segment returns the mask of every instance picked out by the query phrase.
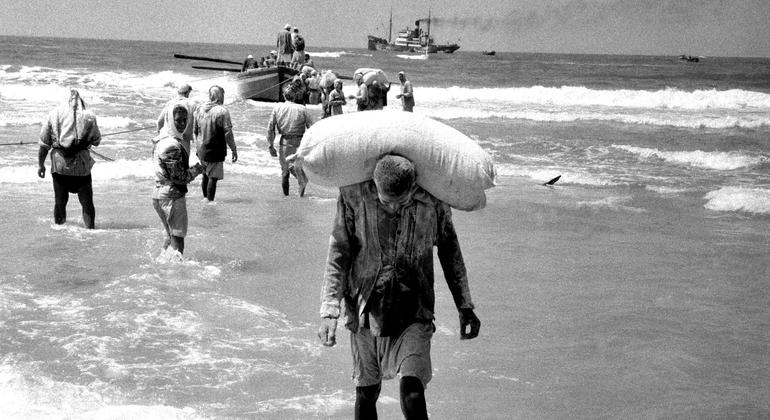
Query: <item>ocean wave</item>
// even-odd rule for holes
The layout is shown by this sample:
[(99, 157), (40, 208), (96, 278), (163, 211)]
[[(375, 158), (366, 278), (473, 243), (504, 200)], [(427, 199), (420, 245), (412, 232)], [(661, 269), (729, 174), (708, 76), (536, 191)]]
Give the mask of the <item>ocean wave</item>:
[(559, 185), (564, 184), (594, 186), (604, 187), (609, 186), (616, 186), (621, 184), (605, 176), (570, 170), (542, 168), (532, 168), (522, 167), (518, 165), (504, 164), (495, 165), (498, 176), (507, 176), (522, 177), (531, 179), (538, 183), (544, 183), (552, 179), (557, 175), (561, 175)]
[(749, 155), (738, 152), (706, 152), (698, 150), (692, 151), (662, 151), (655, 149), (624, 145), (612, 145), (612, 147), (638, 155), (643, 159), (648, 159), (657, 158), (668, 162), (701, 168), (727, 171), (761, 165), (768, 161), (768, 157)]
[(656, 91), (632, 90), (627, 89), (609, 90), (592, 89), (580, 86), (545, 87), (541, 86), (501, 88), (470, 88), (454, 86), (449, 88), (425, 87), (415, 89), (419, 100), (426, 102), (468, 102), (517, 104), (524, 105), (543, 105), (563, 107), (591, 107), (645, 109), (681, 109), (685, 110), (742, 109), (752, 108), (761, 109), (770, 109), (770, 94), (739, 89), (723, 90), (702, 90), (686, 91), (675, 88), (669, 88)]
[(727, 212), (743, 212), (759, 214), (770, 214), (770, 190), (766, 189), (735, 186), (730, 187), (724, 187), (706, 194), (703, 198), (709, 201), (703, 206), (708, 210)]
[(763, 127), (770, 127), (770, 114), (762, 113), (730, 116), (722, 113), (718, 115), (688, 114), (679, 113), (661, 114), (642, 113), (638, 114), (613, 112), (605, 110), (599, 111), (572, 108), (568, 109), (534, 110), (530, 109), (492, 108), (481, 105), (473, 107), (424, 107), (416, 111), (444, 120), (465, 119), (489, 119), (494, 118), (527, 120), (541, 122), (557, 122), (564, 123), (586, 121), (601, 121), (643, 125), (666, 126), (685, 128), (704, 128), (717, 129), (736, 128), (755, 129)]

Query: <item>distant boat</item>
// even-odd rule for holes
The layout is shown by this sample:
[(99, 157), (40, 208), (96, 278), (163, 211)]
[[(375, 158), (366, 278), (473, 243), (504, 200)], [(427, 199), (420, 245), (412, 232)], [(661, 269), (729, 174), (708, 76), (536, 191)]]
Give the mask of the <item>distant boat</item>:
[(683, 55), (679, 55), (679, 60), (681, 60), (689, 62), (699, 62), (700, 60), (698, 56)]
[[(429, 10), (428, 18), (415, 20), (415, 29), (407, 28), (398, 32), (395, 41), (391, 41), (392, 27), (392, 10), (391, 10), (389, 22), (389, 26), (388, 39), (372, 35), (368, 35), (368, 50), (374, 50), (404, 52), (418, 52), (427, 50), (428, 53), (435, 53), (439, 52), (452, 53), (461, 47), (456, 43), (444, 44), (437, 44), (434, 40), (430, 33), (431, 25), (431, 15)], [(421, 22), (427, 23), (427, 31), (421, 28)]]
[(495, 55), (495, 51), (493, 50), (489, 51), (485, 50), (481, 52), (484, 55), (493, 56)]

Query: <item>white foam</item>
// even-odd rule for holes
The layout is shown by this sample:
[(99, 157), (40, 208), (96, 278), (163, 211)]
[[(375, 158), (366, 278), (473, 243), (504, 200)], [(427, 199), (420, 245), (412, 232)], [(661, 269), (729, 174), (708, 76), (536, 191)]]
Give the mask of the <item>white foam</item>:
[(523, 177), (532, 179), (538, 183), (543, 183), (548, 181), (558, 175), (562, 175), (558, 183), (565, 184), (595, 186), (613, 186), (622, 184), (613, 180), (608, 176), (604, 176), (570, 170), (547, 168), (541, 168), (523, 167), (518, 165), (504, 164), (498, 164), (496, 167), (497, 174), (501, 176), (510, 176)]
[(291, 410), (310, 415), (332, 416), (343, 410), (349, 410), (353, 405), (353, 397), (342, 391), (337, 391), (331, 394), (317, 394), (281, 399), (273, 399), (257, 403), (257, 409), (253, 414)]
[(424, 87), (420, 88), (420, 100), (426, 102), (466, 102), (544, 105), (559, 107), (588, 107), (650, 109), (683, 109), (687, 110), (738, 109), (754, 108), (759, 109), (770, 109), (770, 94), (766, 93), (735, 89), (719, 91), (714, 89), (688, 91), (672, 88), (655, 91), (633, 90), (626, 89), (608, 90), (592, 89), (580, 86), (545, 87), (541, 86), (498, 88), (470, 88), (454, 86), (449, 88), (440, 88)]
[(623, 205), (633, 199), (631, 196), (611, 196), (600, 199), (589, 201), (581, 201), (577, 202), (578, 207), (583, 207), (595, 209), (605, 209), (613, 211), (620, 211), (636, 213), (643, 213), (647, 210), (641, 208)]
[(770, 189), (744, 187), (736, 186), (724, 187), (718, 190), (712, 191), (705, 195), (703, 198), (709, 201), (703, 206), (709, 210), (718, 211), (741, 212), (760, 214), (766, 214), (770, 213)]
[(429, 59), (427, 54), (413, 55), (399, 54), (396, 56), (403, 59), (412, 60), (425, 60)]
[(701, 168), (719, 170), (732, 170), (757, 166), (763, 164), (769, 160), (766, 156), (754, 156), (739, 152), (706, 152), (698, 150), (692, 151), (662, 151), (655, 149), (624, 145), (612, 145), (612, 147), (638, 155), (643, 159), (657, 158), (668, 162)]
[(666, 186), (654, 185), (646, 185), (645, 188), (649, 191), (655, 192), (662, 195), (673, 195), (680, 194), (687, 191), (686, 189)]

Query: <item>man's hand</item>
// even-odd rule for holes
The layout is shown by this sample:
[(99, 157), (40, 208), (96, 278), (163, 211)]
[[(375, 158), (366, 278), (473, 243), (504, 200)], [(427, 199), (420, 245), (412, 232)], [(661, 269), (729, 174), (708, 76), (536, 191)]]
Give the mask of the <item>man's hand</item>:
[(45, 176), (46, 170), (45, 166), (39, 166), (38, 171), (38, 175), (40, 178), (44, 178)]
[(401, 94), (397, 94), (396, 97), (396, 99), (400, 99), (403, 95)]
[[(460, 324), (461, 340), (472, 339), (478, 336), (481, 324), (480, 321), (473, 311), (472, 309), (461, 309), (459, 315)], [(470, 326), (470, 332), (466, 332), (467, 326)]]
[(272, 145), (270, 145), (269, 148), (269, 152), (272, 157), (277, 157), (277, 152), (274, 146)]
[(232, 150), (232, 162), (235, 163), (238, 159), (238, 155), (236, 150)]
[(318, 332), (318, 336), (321, 342), (324, 346), (331, 347), (336, 344), (336, 338), (337, 318), (323, 318), (322, 323), (320, 327)]

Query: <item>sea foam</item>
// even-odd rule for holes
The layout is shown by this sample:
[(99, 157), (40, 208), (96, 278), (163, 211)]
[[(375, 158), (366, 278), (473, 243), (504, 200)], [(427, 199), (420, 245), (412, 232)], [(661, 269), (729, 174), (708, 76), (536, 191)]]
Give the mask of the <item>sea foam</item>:
[(719, 190), (712, 191), (705, 195), (704, 199), (708, 200), (704, 207), (710, 210), (716, 211), (743, 212), (759, 214), (766, 214), (770, 213), (770, 190), (766, 189), (734, 186), (720, 188)]
[(757, 156), (749, 155), (739, 152), (707, 152), (698, 150), (692, 151), (662, 151), (655, 149), (624, 145), (613, 145), (616, 149), (624, 150), (630, 153), (635, 154), (644, 159), (658, 158), (667, 162), (701, 168), (726, 171), (757, 166), (765, 163), (769, 159), (765, 156)]

